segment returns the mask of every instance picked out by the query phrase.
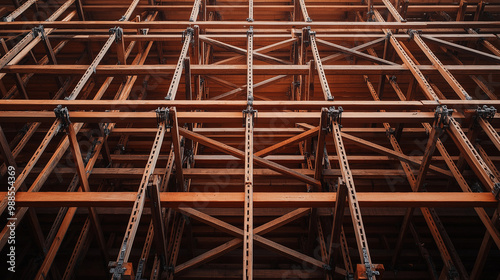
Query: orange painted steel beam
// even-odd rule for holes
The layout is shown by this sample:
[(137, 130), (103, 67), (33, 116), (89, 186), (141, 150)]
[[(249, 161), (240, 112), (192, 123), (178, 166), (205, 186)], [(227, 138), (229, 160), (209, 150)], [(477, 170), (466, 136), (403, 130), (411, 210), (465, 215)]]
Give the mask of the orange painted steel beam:
[[(358, 199), (361, 207), (482, 207), (495, 207), (499, 204), (492, 193), (434, 192), (403, 193), (367, 192), (358, 192)], [(16, 202), (19, 207), (62, 207), (66, 206), (81, 207), (131, 207), (136, 199), (137, 193), (133, 192), (75, 192), (71, 193), (65, 192), (39, 192), (35, 193), (19, 192), (16, 195)], [(203, 204), (206, 208), (222, 207), (241, 207), (244, 202), (244, 192), (212, 193), (191, 192), (187, 193), (173, 192), (160, 193), (162, 207), (176, 208), (181, 207), (195, 207)], [(295, 192), (285, 193), (269, 193), (255, 192), (254, 197), (254, 207), (258, 208), (269, 207), (273, 208), (292, 207), (333, 207), (336, 200), (336, 193), (299, 193)], [(0, 196), (4, 197), (7, 192), (0, 192)]]

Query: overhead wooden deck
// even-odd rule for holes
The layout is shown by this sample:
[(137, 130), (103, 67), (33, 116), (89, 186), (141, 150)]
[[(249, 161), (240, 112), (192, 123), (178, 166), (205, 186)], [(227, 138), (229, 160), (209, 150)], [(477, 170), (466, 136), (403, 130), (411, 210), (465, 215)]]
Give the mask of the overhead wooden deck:
[[(476, 0), (370, 0), (362, 1), (340, 0), (190, 0), (186, 1), (112, 0), (0, 0), (0, 95), (0, 243), (1, 279), (453, 279), (500, 279), (500, 135), (500, 2)], [(16, 273), (4, 268), (14, 245)], [(8, 200), (16, 190), (14, 210)], [(14, 231), (15, 244), (9, 240)]]

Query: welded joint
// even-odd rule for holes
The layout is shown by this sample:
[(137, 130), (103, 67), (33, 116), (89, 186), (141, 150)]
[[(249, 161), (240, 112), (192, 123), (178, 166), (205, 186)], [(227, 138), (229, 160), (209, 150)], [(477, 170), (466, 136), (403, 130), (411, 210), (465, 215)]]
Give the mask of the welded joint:
[(166, 128), (171, 128), (172, 126), (170, 118), (170, 109), (165, 107), (159, 107), (159, 108), (155, 110), (156, 114), (157, 125), (159, 128), (160, 124), (160, 123), (164, 122)]
[(115, 34), (115, 43), (118, 43), (122, 41), (123, 37), (123, 29), (120, 27), (114, 27), (109, 29), (109, 34)]
[(34, 37), (38, 37), (40, 35), (42, 40), (46, 40), (46, 35), (43, 24), (32, 28), (33, 35)]
[(434, 118), (434, 123), (435, 127), (446, 128), (449, 126), (450, 118), (452, 114), (453, 110), (454, 109), (448, 109), (446, 105), (441, 105), (443, 106), (437, 106), (435, 111)]
[(66, 106), (63, 109), (62, 105), (58, 105), (54, 110), (54, 111), (56, 118), (60, 120), (60, 126), (59, 128), (64, 130), (65, 129), (68, 127), (71, 122), (69, 118), (69, 112)]

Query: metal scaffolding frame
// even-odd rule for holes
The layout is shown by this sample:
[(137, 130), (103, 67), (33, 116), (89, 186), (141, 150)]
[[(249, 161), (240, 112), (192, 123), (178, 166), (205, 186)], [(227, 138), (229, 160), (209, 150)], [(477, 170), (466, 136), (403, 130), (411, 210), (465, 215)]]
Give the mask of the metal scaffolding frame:
[[(17, 272), (0, 272), (9, 279), (183, 279), (222, 278), (241, 279), (498, 279), (500, 254), (500, 118), (499, 109), (500, 51), (500, 4), (481, 1), (407, 1), (395, 0), (341, 1), (305, 0), (279, 1), (213, 0), (155, 1), (26, 0), (0, 1), (0, 40), (2, 47), (0, 62), (0, 181), (1, 213), (0, 260), (15, 250)], [(14, 230), (16, 246), (10, 246)]]

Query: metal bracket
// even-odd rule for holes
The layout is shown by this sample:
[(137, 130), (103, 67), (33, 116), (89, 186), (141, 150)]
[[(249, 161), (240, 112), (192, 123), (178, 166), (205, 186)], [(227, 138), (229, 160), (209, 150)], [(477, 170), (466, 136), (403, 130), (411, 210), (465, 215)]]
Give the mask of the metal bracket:
[(253, 27), (254, 26), (250, 26), (248, 30), (247, 31), (247, 38), (250, 34), (253, 35), (254, 34)]
[[(187, 35), (191, 35), (194, 34), (194, 29), (190, 27), (187, 28), (187, 29), (183, 31), (181, 39), (181, 41), (183, 44)], [(191, 36), (191, 40), (190, 43), (193, 44), (194, 44), (194, 38), (195, 37)]]
[(366, 275), (368, 279), (372, 279), (373, 276), (380, 275), (380, 272), (375, 270), (372, 270), (372, 268), (370, 265), (370, 263), (368, 257), (367, 250), (366, 248), (362, 248), (363, 253), (363, 257), (365, 268)]
[(116, 35), (115, 39), (115, 43), (118, 43), (122, 41), (123, 35), (123, 29), (120, 27), (112, 27), (114, 28), (110, 28), (109, 31), (110, 34), (114, 34)]
[(441, 105), (443, 106), (437, 106), (435, 112), (435, 118), (434, 122), (436, 126), (440, 126), (444, 128), (448, 127), (450, 121), (449, 117), (450, 118), (453, 111), (453, 109), (448, 109), (446, 105)]
[(44, 40), (46, 39), (46, 35), (44, 30), (44, 26), (43, 25), (39, 25), (39, 26), (32, 28), (33, 35), (34, 37), (38, 37), (38, 35), (40, 35), (43, 41)]
[(63, 109), (62, 105), (59, 105), (54, 109), (55, 117), (61, 120), (60, 129), (66, 129), (71, 122), (69, 118), (69, 113), (67, 107), (64, 107)]
[(495, 115), (497, 112), (496, 108), (492, 106), (488, 107), (487, 105), (483, 105), (483, 107), (478, 107), (476, 110), (477, 116), (476, 114), (476, 119), (480, 118), (488, 120), (493, 119)]
[(255, 20), (252, 18), (247, 18), (246, 21), (248, 22), (252, 22)]
[(123, 16), (117, 21), (125, 21), (126, 20), (126, 16), (125, 15), (121, 15)]
[(161, 122), (165, 122), (165, 127), (167, 128), (171, 128), (172, 126), (170, 120), (170, 108), (160, 107), (159, 108), (155, 110), (157, 119), (157, 124), (158, 128)]

